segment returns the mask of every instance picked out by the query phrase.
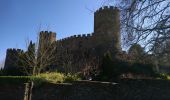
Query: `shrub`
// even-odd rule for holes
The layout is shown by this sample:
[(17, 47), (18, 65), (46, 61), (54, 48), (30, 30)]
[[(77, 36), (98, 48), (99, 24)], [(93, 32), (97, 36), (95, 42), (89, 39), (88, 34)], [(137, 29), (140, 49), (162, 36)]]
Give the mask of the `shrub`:
[(66, 75), (62, 73), (54, 72), (50, 72), (52, 73), (43, 73), (36, 76), (36, 78), (39, 78), (34, 80), (38, 80), (43, 82), (58, 83), (69, 82), (73, 81), (80, 80), (80, 76), (79, 78), (78, 75), (74, 75), (68, 74)]
[(0, 76), (0, 84), (8, 84), (6, 83), (13, 84), (20, 84), (27, 83), (33, 81), (35, 86), (38, 86), (44, 83), (49, 83), (47, 82), (54, 83), (58, 83), (69, 82), (73, 81), (80, 80), (80, 76), (79, 78), (78, 75), (74, 75), (70, 74), (64, 75), (66, 74), (55, 72), (51, 72), (53, 73), (43, 73), (36, 76)]
[(167, 80), (168, 79), (168, 75), (164, 74), (158, 74), (158, 78)]
[(75, 74), (73, 75), (69, 73), (70, 74), (65, 75), (64, 82), (70, 82), (74, 81), (81, 80), (79, 76)]
[(63, 83), (64, 81), (64, 76), (65, 78), (64, 74), (55, 72), (51, 72), (53, 73), (43, 73), (36, 76), (38, 78), (45, 81), (53, 83)]
[[(101, 76), (101, 80), (107, 81), (119, 79), (121, 74), (131, 73), (137, 75), (143, 75), (147, 77), (155, 77), (156, 79), (157, 75), (156, 77), (156, 72), (153, 70), (154, 66), (153, 64), (147, 64), (139, 62), (135, 62), (133, 63), (122, 61), (116, 58), (112, 57), (112, 54), (111, 53), (107, 53), (104, 57), (103, 60), (101, 68), (102, 68), (102, 72), (100, 76)], [(165, 76), (159, 76), (162, 77), (161, 79)]]

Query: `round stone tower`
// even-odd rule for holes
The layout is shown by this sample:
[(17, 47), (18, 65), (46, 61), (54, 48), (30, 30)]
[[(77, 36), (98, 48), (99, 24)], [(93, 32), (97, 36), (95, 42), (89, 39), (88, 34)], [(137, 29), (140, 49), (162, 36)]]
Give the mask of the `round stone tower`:
[(120, 50), (121, 46), (120, 45), (120, 16), (119, 14), (120, 12), (118, 8), (111, 6), (110, 7), (106, 6), (104, 7), (103, 7), (96, 11), (94, 15), (94, 35), (96, 36), (103, 37), (107, 37), (107, 39), (111, 39), (113, 42), (114, 48)]

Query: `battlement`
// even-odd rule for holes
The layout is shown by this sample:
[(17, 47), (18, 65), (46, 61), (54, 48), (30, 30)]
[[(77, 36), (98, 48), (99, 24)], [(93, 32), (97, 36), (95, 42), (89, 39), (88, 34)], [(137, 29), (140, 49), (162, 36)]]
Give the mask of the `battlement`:
[(22, 49), (10, 48), (6, 50), (8, 51), (6, 52), (11, 53), (24, 53), (24, 51)]
[(41, 30), (40, 35), (55, 35), (56, 37), (56, 33), (51, 31), (42, 31)]
[(92, 37), (92, 34), (77, 34), (79, 35), (75, 35), (68, 37), (58, 40), (59, 42), (64, 41), (71, 40), (76, 39), (74, 40), (81, 38), (88, 38)]
[(116, 7), (112, 6), (105, 6), (100, 8), (95, 12), (95, 14), (101, 12), (110, 10), (111, 11), (119, 10), (118, 11), (120, 10)]
[(41, 31), (40, 34), (40, 41), (44, 41), (45, 40), (47, 44), (48, 42), (53, 43), (55, 40), (56, 42), (56, 33), (51, 31)]

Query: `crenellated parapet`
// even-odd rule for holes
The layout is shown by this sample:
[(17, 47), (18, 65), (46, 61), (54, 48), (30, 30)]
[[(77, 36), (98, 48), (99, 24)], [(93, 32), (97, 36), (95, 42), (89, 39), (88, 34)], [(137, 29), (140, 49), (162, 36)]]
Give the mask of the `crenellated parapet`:
[(17, 63), (20, 58), (21, 55), (19, 54), (24, 54), (24, 51), (22, 49), (10, 48), (8, 49), (7, 49), (6, 53), (6, 57), (4, 69), (7, 70), (12, 70), (16, 68)]
[(41, 31), (39, 36), (40, 38), (40, 43), (44, 42), (48, 42), (52, 43), (52, 42), (56, 41), (56, 33), (51, 31)]
[(95, 14), (102, 12), (109, 11), (118, 11), (120, 10), (116, 7), (112, 6), (105, 6), (103, 7), (102, 7), (97, 10), (96, 10)]
[(87, 39), (93, 36), (92, 34), (77, 34), (79, 35), (75, 35), (68, 37), (58, 40), (58, 42), (62, 42), (66, 41), (75, 40), (75, 41), (81, 39)]
[(25, 53), (22, 49), (10, 48), (8, 50), (7, 48), (6, 57), (6, 58), (11, 59), (16, 58), (20, 56), (20, 54), (24, 54)]
[(56, 33), (51, 31), (42, 31), (41, 30), (40, 35), (56, 35)]
[(22, 49), (10, 48), (8, 50), (7, 48), (7, 53), (15, 54), (16, 53), (24, 53), (24, 51)]

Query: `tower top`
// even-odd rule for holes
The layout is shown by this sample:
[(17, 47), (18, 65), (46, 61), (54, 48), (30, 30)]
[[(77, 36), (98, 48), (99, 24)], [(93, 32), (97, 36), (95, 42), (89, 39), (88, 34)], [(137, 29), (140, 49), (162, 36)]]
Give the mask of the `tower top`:
[(101, 7), (97, 10), (96, 11), (95, 13), (97, 13), (105, 11), (115, 11), (115, 10), (119, 11), (120, 10), (116, 7), (112, 6), (103, 6), (105, 7)]

